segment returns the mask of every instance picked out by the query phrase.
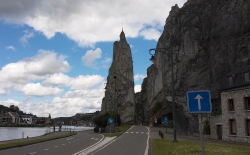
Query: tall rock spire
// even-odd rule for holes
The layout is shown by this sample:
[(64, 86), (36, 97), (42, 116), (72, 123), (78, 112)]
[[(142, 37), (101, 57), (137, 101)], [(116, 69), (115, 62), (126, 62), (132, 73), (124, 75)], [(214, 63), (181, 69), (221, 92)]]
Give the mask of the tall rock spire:
[(110, 68), (109, 69), (109, 74), (107, 78), (107, 83), (105, 89), (106, 89), (105, 94), (105, 96), (102, 101), (102, 107), (101, 112), (103, 113), (108, 112), (112, 112), (116, 111), (120, 116), (122, 123), (132, 123), (133, 121), (133, 117), (135, 109), (134, 85), (133, 74), (133, 69), (132, 56), (129, 44), (127, 42), (125, 36), (125, 34), (122, 29), (122, 31), (120, 34), (120, 41), (118, 42), (119, 41), (114, 42), (113, 49), (113, 61)]
[(125, 34), (123, 31), (123, 28), (122, 31), (120, 34), (120, 43), (122, 41), (126, 41)]

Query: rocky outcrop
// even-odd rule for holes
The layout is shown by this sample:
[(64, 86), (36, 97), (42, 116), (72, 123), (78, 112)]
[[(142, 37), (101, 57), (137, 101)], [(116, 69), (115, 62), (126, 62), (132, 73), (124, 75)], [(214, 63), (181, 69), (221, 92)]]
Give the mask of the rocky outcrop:
[(176, 96), (177, 131), (183, 133), (197, 132), (198, 128), (196, 121), (196, 116), (188, 113), (187, 109), (186, 92), (193, 90), (210, 90), (212, 99), (212, 106), (217, 108), (220, 103), (220, 90), (227, 87), (227, 82), (226, 75), (236, 68), (246, 65), (250, 65), (250, 2), (245, 0), (188, 0), (181, 9), (176, 4), (171, 10), (164, 27), (164, 31), (158, 41), (157, 48), (169, 48), (165, 50), (158, 50), (155, 54), (156, 62), (147, 69), (147, 78), (143, 80), (142, 89), (142, 100), (144, 104), (145, 114), (148, 119), (153, 115), (149, 112), (157, 102), (167, 101), (167, 108), (172, 108), (171, 87), (171, 63), (169, 55), (170, 48), (173, 52), (174, 81)]
[(134, 114), (135, 110), (135, 97), (134, 90), (133, 69), (132, 56), (129, 44), (127, 42), (125, 37), (125, 33), (122, 31), (120, 35), (120, 41), (118, 42), (119, 41), (114, 42), (113, 51), (113, 61), (110, 68), (109, 69), (109, 74), (107, 78), (107, 83), (105, 89), (106, 89), (105, 93), (105, 97), (103, 98), (102, 103), (101, 112), (103, 113), (116, 111), (120, 116), (122, 123), (129, 123), (129, 124), (133, 123)]

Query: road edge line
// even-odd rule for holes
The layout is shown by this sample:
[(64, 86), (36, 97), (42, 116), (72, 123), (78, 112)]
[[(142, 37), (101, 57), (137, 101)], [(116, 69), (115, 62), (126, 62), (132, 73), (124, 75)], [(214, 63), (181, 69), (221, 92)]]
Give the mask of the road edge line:
[(149, 141), (150, 134), (150, 130), (149, 127), (145, 127), (148, 129), (148, 134), (147, 145), (144, 155), (148, 155)]

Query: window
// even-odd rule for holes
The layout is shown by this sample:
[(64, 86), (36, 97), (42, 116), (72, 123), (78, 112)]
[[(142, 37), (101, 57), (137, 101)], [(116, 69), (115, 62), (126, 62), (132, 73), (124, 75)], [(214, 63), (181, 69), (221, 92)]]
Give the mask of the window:
[(247, 73), (244, 73), (245, 77), (245, 82), (249, 82), (249, 72), (245, 72)]
[(228, 79), (229, 81), (228, 85), (231, 86), (233, 85), (233, 77), (229, 77)]
[(246, 119), (246, 135), (249, 136), (250, 136), (250, 119)]
[(228, 110), (230, 111), (234, 111), (235, 110), (234, 105), (234, 100), (233, 99), (229, 99), (228, 102)]
[(236, 123), (235, 119), (230, 119), (229, 122), (229, 134), (232, 135), (236, 135)]
[(244, 100), (245, 110), (250, 110), (250, 97), (245, 97)]

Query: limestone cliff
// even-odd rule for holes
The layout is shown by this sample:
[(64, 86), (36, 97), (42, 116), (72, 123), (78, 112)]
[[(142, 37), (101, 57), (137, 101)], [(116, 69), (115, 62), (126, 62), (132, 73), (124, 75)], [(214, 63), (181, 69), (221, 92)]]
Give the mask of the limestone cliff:
[(132, 56), (131, 52), (130, 47), (126, 40), (125, 33), (122, 31), (120, 35), (120, 41), (118, 42), (119, 41), (114, 42), (113, 51), (113, 61), (110, 68), (109, 69), (109, 74), (107, 78), (107, 83), (105, 89), (106, 89), (105, 93), (105, 97), (103, 98), (102, 103), (101, 112), (103, 113), (108, 112), (112, 112), (117, 111), (120, 116), (122, 123), (133, 123), (134, 114), (135, 108), (135, 96), (134, 91), (133, 68)]
[[(236, 68), (246, 65), (250, 65), (250, 4), (249, 0), (188, 0), (181, 9), (176, 5), (172, 7), (169, 16), (166, 20), (163, 33), (160, 37), (156, 48), (164, 48), (169, 47), (169, 50), (160, 50), (155, 53), (156, 61), (153, 65), (148, 68), (147, 73), (147, 78), (143, 80), (142, 89), (142, 100), (144, 104), (145, 116), (149, 119), (153, 114), (149, 112), (156, 103), (166, 101), (164, 107), (169, 109), (164, 112), (170, 111), (172, 106), (171, 101), (171, 63), (169, 53), (171, 48), (173, 52), (174, 72), (176, 97), (177, 127), (177, 131), (184, 133), (196, 132), (198, 128), (196, 121), (197, 117), (187, 112), (186, 92), (193, 90), (210, 90), (212, 99), (213, 110), (218, 110), (220, 103), (220, 90), (227, 86), (227, 82), (226, 75)], [(162, 111), (161, 115), (165, 113)]]

